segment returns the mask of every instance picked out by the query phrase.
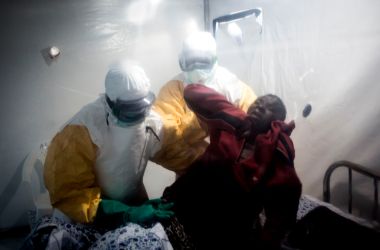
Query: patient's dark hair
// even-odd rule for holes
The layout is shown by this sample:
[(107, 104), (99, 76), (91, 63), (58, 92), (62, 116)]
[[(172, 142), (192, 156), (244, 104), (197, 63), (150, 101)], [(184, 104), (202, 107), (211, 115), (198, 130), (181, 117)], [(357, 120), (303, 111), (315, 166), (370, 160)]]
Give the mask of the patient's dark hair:
[(272, 94), (268, 94), (260, 97), (261, 98), (265, 98), (268, 102), (270, 106), (270, 108), (273, 112), (277, 121), (278, 120), (284, 121), (287, 113), (286, 108), (283, 102), (278, 96)]

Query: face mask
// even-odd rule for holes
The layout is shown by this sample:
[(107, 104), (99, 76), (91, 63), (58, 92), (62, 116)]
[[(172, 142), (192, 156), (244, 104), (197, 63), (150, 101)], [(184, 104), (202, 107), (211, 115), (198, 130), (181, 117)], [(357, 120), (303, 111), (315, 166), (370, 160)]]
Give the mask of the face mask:
[(195, 70), (184, 72), (185, 82), (188, 83), (197, 83), (204, 84), (213, 79), (214, 75), (214, 69), (195, 69)]

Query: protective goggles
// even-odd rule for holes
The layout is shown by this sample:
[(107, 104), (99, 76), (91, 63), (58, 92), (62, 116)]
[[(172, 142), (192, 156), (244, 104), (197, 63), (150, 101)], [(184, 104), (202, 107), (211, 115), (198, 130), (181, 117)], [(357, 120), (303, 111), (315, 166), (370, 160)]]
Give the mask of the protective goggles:
[(118, 99), (115, 101), (111, 101), (107, 95), (106, 97), (106, 101), (112, 111), (112, 114), (120, 121), (125, 123), (132, 124), (143, 120), (147, 116), (151, 106), (156, 98), (153, 92), (149, 92), (147, 96), (136, 100), (123, 101)]

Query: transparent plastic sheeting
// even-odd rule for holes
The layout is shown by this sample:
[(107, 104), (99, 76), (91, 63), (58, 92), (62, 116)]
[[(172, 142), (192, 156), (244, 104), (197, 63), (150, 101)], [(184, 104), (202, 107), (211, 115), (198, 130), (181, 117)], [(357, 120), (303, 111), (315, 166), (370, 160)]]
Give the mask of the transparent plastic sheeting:
[[(17, 189), (20, 185), (23, 160), (40, 142), (48, 142), (60, 127), (85, 104), (93, 100), (104, 90), (103, 81), (108, 65), (117, 58), (128, 57), (139, 61), (151, 79), (153, 92), (157, 93), (161, 86), (179, 72), (177, 57), (184, 37), (192, 30), (203, 27), (203, 1), (176, 0), (78, 1), (19, 0), (1, 2), (0, 51), (1, 116), (4, 121), (0, 133), (1, 143), (0, 163), (3, 174), (0, 183), (0, 229), (25, 224), (27, 219), (23, 211), (31, 206), (32, 201), (25, 198), (27, 189)], [(374, 169), (380, 169), (380, 105), (377, 98), (380, 93), (380, 18), (378, 14), (380, 0), (210, 0), (210, 20), (229, 13), (254, 8), (262, 8), (262, 27), (252, 18), (242, 19), (230, 28), (221, 25), (217, 36), (219, 63), (228, 68), (251, 86), (257, 94), (274, 93), (282, 97), (288, 108), (288, 118), (297, 121), (293, 137), (296, 149), (296, 168), (303, 182), (304, 192), (320, 198), (322, 194), (322, 177), (328, 165), (337, 160), (349, 160)], [(41, 55), (41, 51), (56, 45), (61, 54), (53, 61), (48, 64)], [(167, 182), (157, 183), (165, 177), (155, 178), (160, 167), (155, 167), (147, 178), (154, 186), (155, 196)], [(354, 177), (355, 188), (364, 189), (364, 195), (354, 197), (354, 203), (372, 197), (366, 183)], [(307, 119), (301, 115), (306, 104), (311, 104), (312, 110)], [(346, 173), (336, 173), (335, 179), (346, 180)], [(345, 200), (346, 190), (342, 188), (340, 197)]]
[[(288, 107), (288, 120), (293, 119), (297, 122), (293, 137), (296, 148), (296, 168), (303, 182), (304, 192), (322, 198), (322, 181), (325, 170), (333, 162), (339, 160), (349, 160), (380, 171), (380, 104), (379, 100), (380, 90), (380, 18), (378, 13), (380, 2), (375, 0), (315, 0), (307, 1), (295, 0), (273, 1), (239, 1), (241, 9), (261, 7), (263, 12), (262, 23), (262, 33), (258, 32), (257, 22), (253, 16), (236, 22), (242, 31), (238, 42), (229, 32), (227, 24), (221, 25), (216, 36), (218, 44), (220, 63), (236, 72), (242, 79), (250, 84), (257, 94), (274, 93), (282, 97)], [(354, 190), (363, 190), (363, 194), (354, 195), (354, 203), (367, 203), (373, 196), (373, 190), (366, 187), (368, 180), (357, 179), (354, 173)], [(219, 1), (211, 1), (211, 10), (217, 15), (228, 10), (237, 11), (236, 2), (222, 6), (218, 5)], [(347, 201), (347, 187), (340, 185), (333, 185), (332, 198), (340, 197), (342, 203)], [(347, 173), (335, 173), (335, 183), (347, 181)], [(311, 104), (312, 110), (307, 119), (301, 115), (306, 104)]]
[[(2, 122), (0, 133), (0, 164), (2, 174), (0, 178), (0, 229), (28, 224), (27, 210), (36, 208), (28, 183), (22, 180), (21, 174), (26, 167), (25, 157), (42, 143), (49, 142), (57, 132), (80, 108), (96, 99), (104, 90), (104, 81), (108, 66), (118, 60), (127, 58), (139, 62), (151, 80), (152, 90), (157, 94), (162, 85), (180, 72), (178, 64), (178, 55), (183, 39), (191, 30), (204, 27), (203, 20), (203, 0), (181, 0), (175, 1), (161, 0), (106, 0), (102, 1), (84, 0), (74, 0), (56, 1), (46, 0), (19, 0), (15, 1), (0, 1), (0, 106)], [(163, 168), (149, 164), (144, 179), (148, 194), (155, 198), (161, 195), (164, 187), (170, 185), (174, 179), (174, 174)], [(59, 50), (49, 51), (54, 46)]]

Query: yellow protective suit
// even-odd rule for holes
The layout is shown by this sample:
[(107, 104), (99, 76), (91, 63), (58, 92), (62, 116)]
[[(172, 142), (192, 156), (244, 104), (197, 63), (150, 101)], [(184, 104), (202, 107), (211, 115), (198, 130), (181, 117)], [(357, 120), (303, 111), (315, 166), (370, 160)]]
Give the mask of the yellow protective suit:
[(49, 147), (47, 156), (45, 161), (44, 176), (45, 185), (49, 191), (51, 202), (53, 207), (57, 208), (75, 221), (85, 223), (91, 222), (95, 216), (100, 200), (100, 188), (96, 182), (96, 178), (94, 168), (98, 148), (92, 141), (88, 131), (86, 127), (79, 125), (68, 125), (54, 137)]
[(143, 177), (148, 160), (155, 154), (160, 146), (160, 141), (155, 137), (160, 135), (162, 124), (160, 117), (151, 110), (143, 122), (131, 126), (123, 127), (117, 126), (116, 120), (109, 111), (104, 95), (93, 102), (83, 107), (53, 139), (49, 146), (44, 166), (44, 181), (50, 196), (52, 206), (58, 209), (75, 222), (86, 223), (93, 222), (99, 203), (103, 197), (124, 202), (132, 205), (139, 204), (148, 198), (143, 183)]
[[(187, 106), (183, 97), (183, 93), (185, 85), (183, 72), (174, 79), (170, 81), (161, 88), (153, 108), (161, 116), (163, 123), (163, 136), (162, 147), (154, 156), (153, 161), (162, 166), (177, 173), (179, 175), (183, 174), (186, 170), (188, 166), (204, 152), (208, 144), (205, 139), (208, 135), (206, 131), (200, 125), (195, 115)], [(211, 81), (204, 84), (207, 86), (221, 93), (231, 102), (246, 112), (248, 108), (255, 100), (256, 96), (251, 88), (246, 84), (241, 81), (234, 75), (224, 68), (220, 66), (216, 66), (215, 78)]]

